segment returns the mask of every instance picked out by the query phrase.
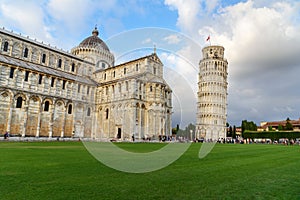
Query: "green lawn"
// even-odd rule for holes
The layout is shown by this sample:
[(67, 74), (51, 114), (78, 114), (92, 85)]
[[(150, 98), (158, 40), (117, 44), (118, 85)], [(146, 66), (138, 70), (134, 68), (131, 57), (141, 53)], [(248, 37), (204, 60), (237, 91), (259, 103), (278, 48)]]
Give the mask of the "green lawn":
[[(193, 144), (181, 158), (169, 166), (161, 170), (149, 173), (139, 174), (132, 174), (116, 171), (105, 166), (92, 157), (86, 150), (81, 142), (32, 142), (24, 143), (0, 142), (0, 199), (128, 199), (132, 200), (137, 199), (180, 199), (260, 199), (300, 199), (300, 146), (266, 145), (249, 145), (217, 144), (209, 155), (200, 161), (198, 154), (201, 144)], [(119, 146), (130, 151), (145, 152), (158, 149), (164, 144), (142, 144), (120, 143)]]

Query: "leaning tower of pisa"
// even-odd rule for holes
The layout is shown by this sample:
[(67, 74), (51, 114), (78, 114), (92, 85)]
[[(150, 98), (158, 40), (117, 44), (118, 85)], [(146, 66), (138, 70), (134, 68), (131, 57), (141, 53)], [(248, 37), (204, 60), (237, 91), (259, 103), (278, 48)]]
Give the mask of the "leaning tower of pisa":
[(198, 91), (197, 114), (197, 121), (196, 128), (197, 136), (200, 137), (207, 139), (205, 140), (215, 141), (221, 138), (226, 138), (227, 106), (227, 69), (228, 63), (224, 56), (224, 47), (220, 46), (207, 46), (202, 49), (203, 58), (199, 64)]

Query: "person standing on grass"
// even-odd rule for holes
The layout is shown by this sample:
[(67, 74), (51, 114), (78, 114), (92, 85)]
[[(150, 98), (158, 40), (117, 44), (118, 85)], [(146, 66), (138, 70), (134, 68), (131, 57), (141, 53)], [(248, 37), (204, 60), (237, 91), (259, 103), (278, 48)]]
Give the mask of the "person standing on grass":
[(6, 133), (4, 135), (4, 139), (8, 139), (9, 133), (8, 135), (8, 131), (6, 131)]

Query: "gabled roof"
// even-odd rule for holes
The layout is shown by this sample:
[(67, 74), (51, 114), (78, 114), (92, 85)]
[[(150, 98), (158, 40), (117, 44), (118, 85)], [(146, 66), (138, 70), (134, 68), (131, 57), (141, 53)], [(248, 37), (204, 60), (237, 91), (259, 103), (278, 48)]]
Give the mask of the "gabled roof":
[(143, 60), (148, 58), (156, 61), (162, 64), (162, 62), (159, 58), (156, 53), (152, 53), (152, 54), (144, 56), (145, 57), (141, 57), (127, 62), (119, 64), (119, 65), (114, 66), (114, 67), (118, 67), (124, 65), (125, 65), (136, 62), (142, 60)]
[(103, 69), (99, 69), (94, 72), (95, 73), (96, 73), (110, 69), (115, 68), (122, 67), (122, 66), (130, 64), (136, 62), (143, 60), (148, 58), (153, 59), (158, 62), (162, 64), (161, 60), (159, 58), (156, 53), (152, 53), (154, 54), (143, 56), (145, 57), (141, 57), (127, 62), (123, 63), (107, 68)]

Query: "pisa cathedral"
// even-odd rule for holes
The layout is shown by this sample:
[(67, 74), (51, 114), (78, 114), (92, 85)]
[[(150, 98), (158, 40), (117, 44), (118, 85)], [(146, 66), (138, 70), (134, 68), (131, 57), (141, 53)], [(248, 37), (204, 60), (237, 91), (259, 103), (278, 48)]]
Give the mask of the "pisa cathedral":
[(163, 78), (163, 64), (155, 52), (151, 54), (116, 66), (114, 56), (110, 51), (107, 45), (98, 37), (99, 33), (96, 27), (92, 32), (92, 35), (83, 40), (80, 44), (72, 49), (71, 53), (63, 51), (51, 46), (14, 33), (3, 28), (0, 32), (0, 134), (4, 134), (7, 130), (10, 134), (15, 134), (24, 137), (79, 137), (99, 139), (117, 138), (121, 140), (128, 140), (132, 137), (141, 138), (163, 135), (169, 135), (171, 131), (172, 91)]

